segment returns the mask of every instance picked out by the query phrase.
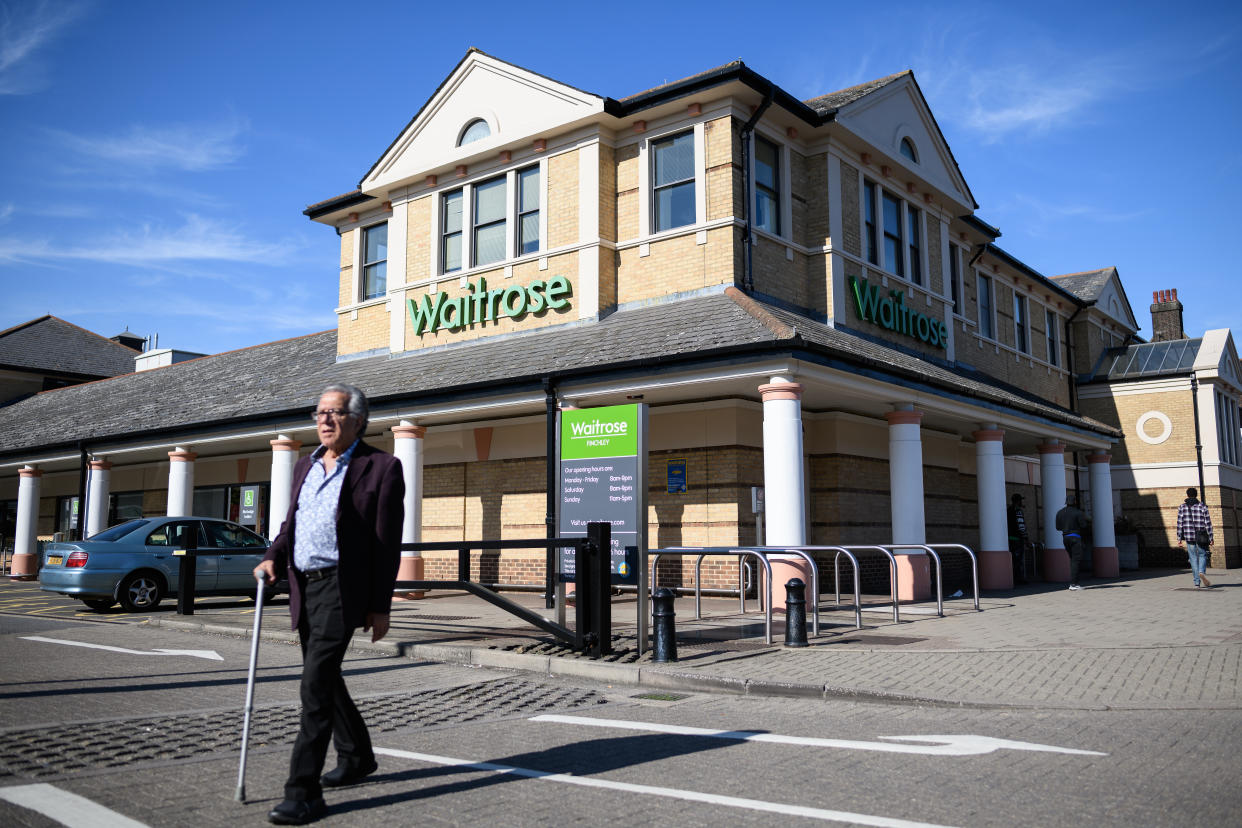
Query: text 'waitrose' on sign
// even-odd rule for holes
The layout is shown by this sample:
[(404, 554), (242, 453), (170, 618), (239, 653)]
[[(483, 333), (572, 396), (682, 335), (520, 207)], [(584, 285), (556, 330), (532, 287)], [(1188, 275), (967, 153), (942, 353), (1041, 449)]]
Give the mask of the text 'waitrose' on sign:
[(904, 304), (904, 291), (892, 290), (887, 298), (880, 298), (880, 288), (851, 276), (850, 282), (859, 318), (879, 325), (885, 329), (911, 337), (933, 346), (947, 348), (947, 330), (942, 320), (928, 316)]
[(458, 330), (472, 324), (498, 321), (500, 317), (520, 317), (528, 313), (538, 313), (567, 306), (572, 287), (565, 276), (556, 276), (546, 281), (537, 279), (524, 286), (513, 285), (503, 288), (488, 289), (486, 280), (483, 276), (470, 286), (471, 293), (450, 299), (444, 290), (423, 297), (417, 305), (413, 299), (406, 300), (415, 335), (443, 328), (450, 331)]
[(623, 405), (588, 409), (572, 409), (561, 412), (561, 424), (562, 459), (576, 459), (596, 457), (632, 456), (637, 450), (637, 422), (636, 405)]

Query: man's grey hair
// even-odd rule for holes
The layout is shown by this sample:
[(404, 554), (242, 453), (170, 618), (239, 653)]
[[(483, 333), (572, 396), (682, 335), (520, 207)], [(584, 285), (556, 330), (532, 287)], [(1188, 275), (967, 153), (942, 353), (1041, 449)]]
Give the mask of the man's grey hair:
[(340, 393), (346, 395), (347, 399), (346, 408), (349, 414), (360, 420), (360, 434), (365, 432), (369, 419), (369, 405), (365, 394), (358, 387), (345, 383), (332, 383), (325, 387), (319, 396), (330, 393)]

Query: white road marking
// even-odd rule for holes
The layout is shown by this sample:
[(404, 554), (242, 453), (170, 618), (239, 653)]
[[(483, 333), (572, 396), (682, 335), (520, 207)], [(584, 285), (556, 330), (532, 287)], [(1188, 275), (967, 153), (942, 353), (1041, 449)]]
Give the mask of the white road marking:
[(26, 640), (96, 649), (135, 655), (175, 655), (186, 656), (218, 661), (224, 661), (223, 657), (213, 650), (184, 650), (161, 648), (157, 648), (151, 651), (130, 649), (106, 645), (55, 639), (38, 636), (19, 636)]
[[(1106, 753), (973, 735), (935, 735), (881, 736), (887, 742), (875, 742), (792, 736), (750, 731), (729, 731), (631, 721), (548, 714), (531, 717), (530, 721), (553, 722), (586, 726), (730, 739), (741, 741), (767, 742), (796, 745), (928, 755), (953, 756), (982, 755), (1005, 749), (1106, 757)], [(895, 742), (913, 742), (926, 744), (900, 744)]]
[(791, 816), (890, 828), (947, 828), (940, 825), (865, 814), (749, 799), (669, 788), (628, 783), (598, 778), (555, 773), (487, 762), (481, 762), (393, 749), (375, 747), (374, 753), (411, 760), (483, 771), (491, 771), (529, 778), (594, 788), (649, 795)]
[(47, 784), (32, 784), (19, 786), (0, 788), (0, 798), (27, 809), (38, 812), (71, 828), (148, 828), (145, 824), (131, 819), (83, 797)]

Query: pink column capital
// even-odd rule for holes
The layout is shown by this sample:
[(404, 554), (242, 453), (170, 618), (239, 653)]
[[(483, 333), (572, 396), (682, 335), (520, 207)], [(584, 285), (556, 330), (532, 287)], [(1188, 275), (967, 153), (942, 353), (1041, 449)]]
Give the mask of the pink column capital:
[(972, 432), (972, 436), (976, 442), (1003, 442), (1005, 431), (1002, 429), (983, 429)]
[(1100, 463), (1107, 464), (1111, 464), (1111, 453), (1094, 453), (1088, 456), (1088, 464), (1094, 464)]
[(197, 454), (191, 451), (180, 449), (179, 450), (169, 451), (168, 456), (171, 462), (193, 462), (197, 459)]
[(923, 417), (923, 412), (919, 411), (900, 410), (888, 412), (884, 415), (890, 426), (911, 424), (920, 425)]
[(1064, 454), (1067, 450), (1066, 445), (1054, 440), (1039, 445), (1038, 450), (1040, 454)]
[(88, 463), (90, 471), (109, 471), (112, 467), (112, 462), (105, 460), (92, 460)]
[(43, 474), (42, 470), (31, 466), (25, 466), (19, 469), (19, 477), (24, 478), (41, 478)]
[(395, 439), (424, 439), (427, 430), (425, 426), (415, 425), (398, 425), (391, 428)]
[(760, 385), (758, 389), (764, 402), (776, 400), (800, 400), (804, 387), (798, 383), (786, 382), (784, 383), (771, 383)]
[(269, 441), (273, 451), (285, 451), (298, 452), (303, 445), (299, 440), (288, 438), (277, 438)]

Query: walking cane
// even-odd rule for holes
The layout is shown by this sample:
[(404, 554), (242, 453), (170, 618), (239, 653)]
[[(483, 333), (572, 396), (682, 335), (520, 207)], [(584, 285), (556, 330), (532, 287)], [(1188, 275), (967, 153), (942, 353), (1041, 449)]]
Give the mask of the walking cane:
[(260, 575), (256, 577), (257, 585), (255, 600), (256, 606), (251, 647), (241, 746), (241, 754), (235, 798), (238, 802), (245, 802), (245, 774), (250, 721), (253, 708), (253, 698), (259, 643), (259, 638), (262, 619), (263, 601), (265, 589), (264, 578)]

